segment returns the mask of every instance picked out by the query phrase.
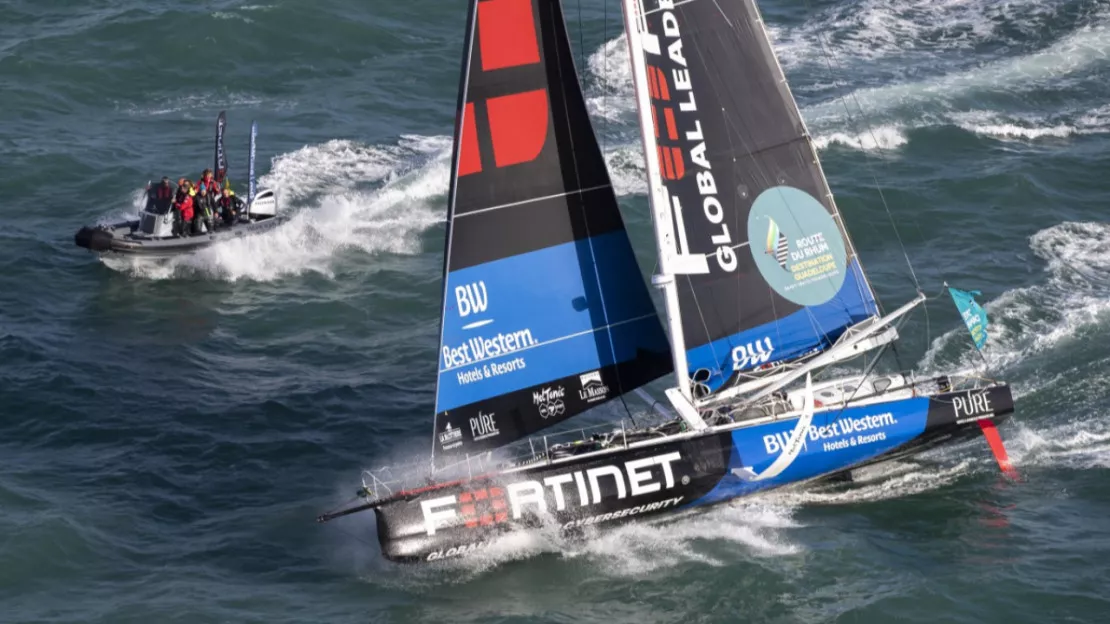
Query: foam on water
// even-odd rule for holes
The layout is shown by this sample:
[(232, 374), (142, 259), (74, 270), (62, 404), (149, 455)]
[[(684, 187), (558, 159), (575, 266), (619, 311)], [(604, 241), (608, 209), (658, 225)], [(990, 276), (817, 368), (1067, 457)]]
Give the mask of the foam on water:
[[(1008, 291), (984, 305), (991, 321), (988, 328), (989, 340), (983, 352), (990, 370), (997, 374), (1018, 363), (1048, 351), (1064, 347), (1082, 331), (1106, 321), (1110, 312), (1110, 224), (1095, 222), (1065, 222), (1037, 232), (1030, 239), (1030, 247), (1034, 254), (1046, 262), (1046, 279), (1040, 284)], [(966, 328), (959, 326), (936, 338), (922, 360), (921, 369), (934, 372), (958, 368), (968, 370), (982, 367), (979, 355), (967, 348)], [(1019, 395), (1030, 392), (1037, 387), (1034, 382), (1018, 388)]]
[[(284, 209), (293, 213), (289, 222), (266, 234), (223, 242), (189, 255), (167, 259), (104, 259), (108, 266), (137, 276), (159, 279), (189, 275), (230, 280), (244, 279), (269, 280), (309, 272), (330, 276), (338, 253), (354, 249), (367, 253), (415, 254), (421, 251), (420, 234), (443, 219), (442, 208), (428, 201), (445, 193), (449, 174), (448, 157), (451, 140), (445, 137), (405, 137), (399, 144), (385, 147), (363, 146), (345, 140), (310, 146), (275, 158), (272, 171), (260, 179), (260, 187), (276, 189)], [(377, 187), (359, 190), (357, 186), (377, 183)]]
[(1018, 422), (1016, 435), (1010, 436), (1007, 447), (1011, 458), (1017, 467), (1043, 468), (1063, 468), (1075, 470), (1102, 469), (1110, 468), (1110, 426), (1104, 416), (1099, 414), (1084, 414), (1078, 418), (1065, 423), (1040, 429), (1036, 425)]
[(789, 539), (788, 531), (802, 526), (794, 520), (792, 507), (753, 498), (658, 522), (634, 522), (604, 530), (591, 530), (584, 536), (568, 536), (555, 525), (536, 530), (515, 532), (498, 538), (487, 548), (463, 559), (445, 560), (439, 568), (450, 570), (456, 580), (465, 580), (505, 563), (550, 553), (568, 559), (587, 561), (612, 576), (635, 577), (656, 570), (694, 562), (722, 566), (734, 550), (750, 557), (779, 557), (801, 553), (803, 548)]
[(834, 132), (813, 137), (814, 146), (819, 150), (824, 150), (834, 144), (866, 151), (878, 151), (896, 149), (907, 143), (907, 138), (903, 127), (896, 125), (882, 125), (856, 133)]
[(970, 68), (922, 80), (858, 89), (844, 98), (838, 98), (807, 107), (804, 112), (807, 119), (822, 124), (836, 121), (844, 116), (845, 100), (853, 115), (861, 114), (868, 117), (885, 114), (898, 107), (910, 107), (926, 103), (947, 102), (972, 94), (984, 92), (1008, 93), (1018, 91), (1027, 91), (1064, 78), (1099, 67), (1110, 57), (1110, 25), (1100, 23), (1086, 26), (1072, 32), (1046, 48), (1027, 55), (1006, 58)]
[(1010, 38), (1002, 30), (1010, 24), (1031, 27), (1054, 13), (1053, 2), (1042, 0), (1013, 0), (1003, 4), (960, 0), (865, 0), (857, 3), (840, 3), (813, 13), (805, 23), (795, 28), (772, 27), (768, 30), (783, 65), (788, 67), (804, 63), (826, 63), (825, 53), (842, 60), (849, 58), (872, 61), (914, 52), (934, 53), (941, 51), (971, 49), (985, 42)]

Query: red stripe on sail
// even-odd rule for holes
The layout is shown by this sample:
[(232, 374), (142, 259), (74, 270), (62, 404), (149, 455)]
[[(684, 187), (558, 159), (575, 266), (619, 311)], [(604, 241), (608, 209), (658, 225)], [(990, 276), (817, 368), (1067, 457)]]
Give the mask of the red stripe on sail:
[(669, 88), (668, 88), (665, 74), (661, 69), (653, 67), (658, 76), (657, 78), (659, 87), (659, 97), (666, 102), (670, 100)]
[(655, 67), (651, 66), (648, 66), (649, 90), (650, 94), (653, 99), (659, 99), (659, 90), (657, 80), (655, 73)]
[(675, 179), (671, 157), (671, 152), (669, 148), (659, 148), (662, 155), (663, 175), (666, 179), (671, 180)]
[(677, 147), (670, 148), (674, 165), (674, 169), (675, 177), (672, 179), (683, 179), (685, 171), (683, 152)]
[(532, 161), (538, 157), (546, 141), (549, 123), (549, 110), (547, 90), (542, 89), (488, 99), (487, 104), (495, 161), (498, 168)]
[(669, 139), (673, 140), (677, 140), (678, 136), (673, 108), (667, 106), (664, 110), (665, 120), (666, 120), (667, 132)]
[(483, 0), (478, 7), (478, 32), (483, 72), (506, 68), (539, 63), (540, 59), (531, 0)]
[(460, 155), (457, 175), (460, 177), (471, 174), (481, 172), (482, 168), (473, 103), (466, 103), (462, 127), (460, 128), (461, 136)]

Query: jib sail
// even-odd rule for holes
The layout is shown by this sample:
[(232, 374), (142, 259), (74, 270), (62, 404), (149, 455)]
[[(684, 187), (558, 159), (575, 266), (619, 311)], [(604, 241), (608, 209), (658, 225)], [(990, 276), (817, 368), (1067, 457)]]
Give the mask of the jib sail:
[(806, 129), (774, 55), (753, 0), (624, 0), (637, 90), (663, 266), (674, 275), (689, 377), (694, 381), (694, 398), (721, 390), (744, 375), (827, 348), (849, 327), (879, 314), (875, 300), (832, 197)]
[(670, 347), (633, 254), (599, 146), (591, 128), (572, 57), (561, 9), (558, 0), (472, 0), (458, 105), (448, 209), (442, 320), (433, 455), (441, 465), (447, 458), (504, 445), (616, 397), (671, 371)]

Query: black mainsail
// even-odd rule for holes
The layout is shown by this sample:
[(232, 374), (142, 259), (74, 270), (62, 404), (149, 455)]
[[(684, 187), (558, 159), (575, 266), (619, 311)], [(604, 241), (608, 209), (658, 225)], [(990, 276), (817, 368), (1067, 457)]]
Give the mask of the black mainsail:
[(877, 304), (823, 174), (812, 143), (776, 59), (753, 0), (624, 0), (649, 172), (662, 262), (676, 278), (676, 298), (682, 324), (672, 327), (677, 347), (684, 344), (688, 375), (694, 382), (694, 399), (729, 387), (738, 377), (826, 349), (851, 326), (879, 315)]
[(433, 455), (439, 464), (452, 457), (501, 446), (628, 392), (672, 370), (670, 348), (628, 240), (602, 154), (589, 121), (558, 0), (471, 0), (455, 131), (444, 271), (443, 305)]

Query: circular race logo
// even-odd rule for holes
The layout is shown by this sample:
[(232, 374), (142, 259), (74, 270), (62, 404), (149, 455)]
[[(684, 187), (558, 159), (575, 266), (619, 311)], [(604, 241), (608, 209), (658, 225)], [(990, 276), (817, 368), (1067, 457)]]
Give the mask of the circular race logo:
[(841, 288), (846, 276), (846, 253), (843, 239), (831, 215), (814, 197), (799, 189), (787, 186), (776, 186), (763, 191), (753, 203), (748, 219), (749, 246), (755, 262), (766, 282), (780, 295), (790, 301), (803, 306), (819, 305), (833, 298)]

